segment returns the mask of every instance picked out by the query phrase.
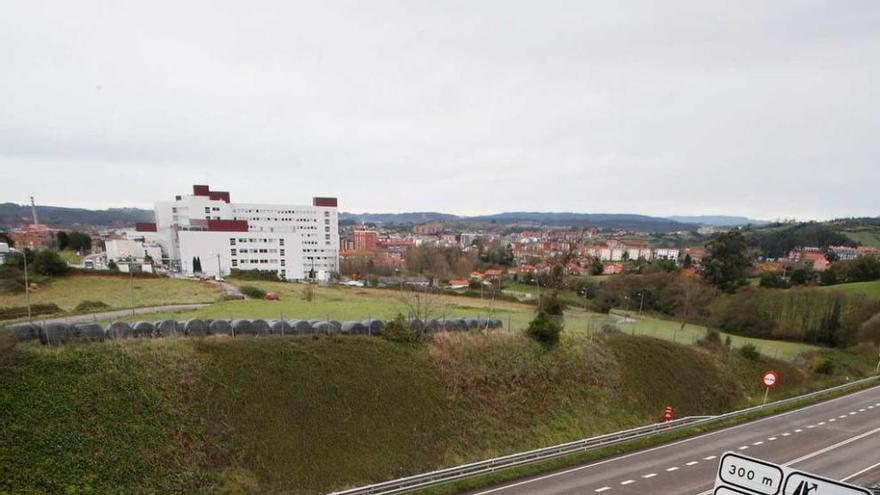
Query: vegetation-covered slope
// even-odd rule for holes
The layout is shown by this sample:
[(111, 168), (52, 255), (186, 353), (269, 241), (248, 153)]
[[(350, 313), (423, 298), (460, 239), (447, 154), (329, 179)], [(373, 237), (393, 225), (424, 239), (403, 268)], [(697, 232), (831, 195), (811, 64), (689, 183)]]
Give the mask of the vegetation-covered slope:
[(578, 335), (564, 338), (558, 347), (548, 351), (519, 334), (500, 333), (439, 335), (431, 342), (417, 346), (397, 344), (373, 337), (158, 339), (51, 348), (3, 342), (0, 361), (0, 493), (318, 493), (656, 421), (667, 403), (676, 408), (676, 416), (717, 412), (745, 405), (758, 396), (757, 376), (769, 366), (781, 373), (780, 395), (801, 392), (812, 374), (781, 362), (751, 361), (718, 345), (712, 351), (643, 337)]

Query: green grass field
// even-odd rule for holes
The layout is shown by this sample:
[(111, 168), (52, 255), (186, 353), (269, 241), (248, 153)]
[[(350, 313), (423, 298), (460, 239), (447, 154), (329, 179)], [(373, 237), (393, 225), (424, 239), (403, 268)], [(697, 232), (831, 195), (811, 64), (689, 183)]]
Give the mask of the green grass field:
[(876, 230), (856, 230), (854, 231), (844, 231), (844, 234), (851, 239), (860, 243), (865, 246), (880, 248), (880, 233)]
[(58, 251), (59, 256), (66, 262), (69, 264), (77, 265), (82, 262), (82, 257), (76, 254), (76, 252), (69, 250)]
[[(55, 277), (30, 294), (31, 303), (54, 303), (66, 311), (71, 311), (82, 301), (101, 301), (113, 308), (128, 308), (131, 302), (131, 293), (134, 292), (134, 306), (152, 306), (156, 305), (213, 302), (219, 300), (219, 293), (215, 286), (196, 281), (161, 278), (134, 278), (132, 285), (134, 290), (130, 291), (129, 279), (122, 277), (96, 276), (84, 275), (71, 275), (73, 276)], [(22, 306), (26, 304), (25, 294), (0, 294), (0, 307)]]
[[(403, 301), (407, 294), (393, 290), (361, 288), (315, 286), (313, 301), (307, 301), (302, 297), (304, 285), (276, 282), (235, 282), (238, 286), (253, 285), (279, 294), (281, 301), (247, 300), (217, 302), (207, 307), (173, 313), (159, 313), (148, 316), (150, 320), (165, 318), (185, 319), (190, 318), (215, 319), (282, 319), (361, 320), (369, 318), (390, 319), (398, 313), (407, 314), (407, 307)], [(624, 321), (626, 315), (635, 316), (635, 312), (614, 311), (611, 315), (599, 314), (571, 306), (565, 311), (565, 328), (567, 333), (588, 335), (601, 332), (602, 326), (610, 323), (626, 334), (649, 336), (685, 344), (693, 344), (706, 336), (706, 327), (688, 324), (682, 332), (679, 322), (644, 315), (633, 323)], [(501, 320), (505, 327), (516, 331), (525, 329), (534, 316), (535, 306), (505, 301), (492, 301), (460, 296), (436, 296), (437, 302), (432, 315), (436, 317), (493, 317)], [(733, 347), (738, 348), (747, 343), (755, 344), (761, 353), (781, 359), (792, 359), (801, 352), (817, 348), (806, 344), (731, 336)], [(125, 318), (128, 322), (144, 319), (144, 315)], [(728, 335), (722, 332), (722, 340)]]
[(880, 280), (864, 282), (858, 282), (820, 287), (817, 289), (824, 290), (828, 290), (839, 291), (851, 295), (860, 294), (872, 297), (880, 298)]
[[(707, 332), (707, 327), (699, 325), (687, 324), (684, 330), (680, 330), (681, 322), (642, 315), (640, 318), (633, 312), (614, 311), (613, 314), (628, 315), (632, 316), (632, 322), (615, 324), (621, 331), (633, 335), (644, 335), (685, 344), (692, 344), (704, 338)], [(779, 359), (789, 360), (793, 359), (802, 352), (819, 349), (819, 347), (802, 343), (752, 338), (739, 336), (719, 331), (722, 341), (729, 337), (733, 348), (740, 348), (745, 344), (754, 344), (762, 354)]]

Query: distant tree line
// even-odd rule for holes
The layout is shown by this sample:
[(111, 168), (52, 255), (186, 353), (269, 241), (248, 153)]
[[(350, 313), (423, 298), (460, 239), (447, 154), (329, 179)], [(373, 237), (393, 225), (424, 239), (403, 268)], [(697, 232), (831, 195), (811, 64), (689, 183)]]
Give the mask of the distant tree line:
[(805, 223), (781, 228), (756, 230), (748, 232), (746, 239), (749, 247), (758, 250), (764, 256), (772, 258), (778, 258), (786, 256), (790, 251), (797, 247), (807, 246), (825, 248), (838, 245), (856, 247), (858, 244), (843, 233), (823, 224), (815, 223)]
[(92, 246), (92, 241), (91, 236), (85, 233), (75, 231), (68, 233), (60, 230), (56, 235), (57, 246), (59, 250), (63, 250), (68, 249), (79, 252), (86, 252), (91, 250)]

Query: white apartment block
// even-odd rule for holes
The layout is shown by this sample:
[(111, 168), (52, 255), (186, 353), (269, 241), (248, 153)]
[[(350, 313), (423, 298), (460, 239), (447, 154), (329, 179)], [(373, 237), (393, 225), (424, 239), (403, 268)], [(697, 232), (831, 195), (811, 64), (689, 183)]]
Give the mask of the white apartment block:
[(148, 241), (154, 241), (162, 246), (163, 255), (171, 266), (179, 266), (181, 272), (191, 276), (194, 272), (193, 264), (197, 258), (204, 274), (214, 276), (228, 274), (231, 269), (255, 269), (276, 271), (282, 279), (295, 280), (307, 278), (326, 279), (330, 273), (338, 270), (339, 240), (337, 202), (336, 198), (314, 198), (311, 206), (232, 203), (228, 192), (212, 191), (206, 185), (195, 185), (192, 195), (179, 196), (173, 201), (162, 201), (155, 203), (155, 224), (139, 224), (136, 231)]

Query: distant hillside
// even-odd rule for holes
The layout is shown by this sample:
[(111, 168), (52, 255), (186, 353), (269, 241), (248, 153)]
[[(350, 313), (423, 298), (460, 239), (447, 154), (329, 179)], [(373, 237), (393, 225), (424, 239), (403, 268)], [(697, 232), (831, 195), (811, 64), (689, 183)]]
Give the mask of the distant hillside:
[(674, 221), (685, 223), (723, 227), (729, 227), (745, 225), (765, 225), (771, 222), (761, 220), (751, 219), (747, 217), (737, 216), (711, 215), (703, 215), (701, 216), (672, 216), (667, 218)]
[(461, 219), (455, 215), (436, 212), (415, 212), (393, 213), (353, 213), (341, 212), (339, 215), (339, 221), (352, 221), (358, 223), (364, 222), (373, 223), (396, 224), (416, 224), (440, 221), (453, 221)]
[[(104, 210), (95, 210), (36, 205), (39, 223), (53, 227), (94, 226), (98, 227), (123, 226), (131, 226), (138, 222), (146, 222), (153, 221), (154, 216), (153, 211), (134, 208), (116, 208)], [(0, 208), (0, 226), (13, 227), (32, 223), (31, 206), (11, 203), (1, 203)]]
[(685, 223), (663, 218), (632, 214), (601, 214), (558, 212), (507, 212), (489, 215), (475, 216), (459, 216), (435, 212), (413, 212), (409, 213), (364, 213), (360, 214), (340, 213), (340, 221), (347, 221), (392, 224), (416, 224), (429, 222), (448, 221), (490, 223), (505, 225), (523, 224), (528, 225), (575, 226), (593, 226), (606, 229), (618, 229), (657, 232), (692, 231), (696, 229), (696, 224)]
[(507, 225), (516, 224), (536, 224), (558, 226), (592, 226), (607, 229), (617, 229), (652, 232), (694, 231), (697, 225), (683, 223), (663, 218), (632, 214), (603, 214), (560, 212), (506, 212), (492, 215), (472, 217), (467, 217), (465, 220), (496, 223)]
[(760, 250), (762, 255), (774, 258), (785, 256), (790, 250), (800, 246), (809, 246), (823, 248), (836, 245), (880, 247), (880, 218), (854, 218), (833, 220), (829, 222), (808, 222), (792, 224), (770, 224), (745, 230), (746, 240), (750, 247)]

